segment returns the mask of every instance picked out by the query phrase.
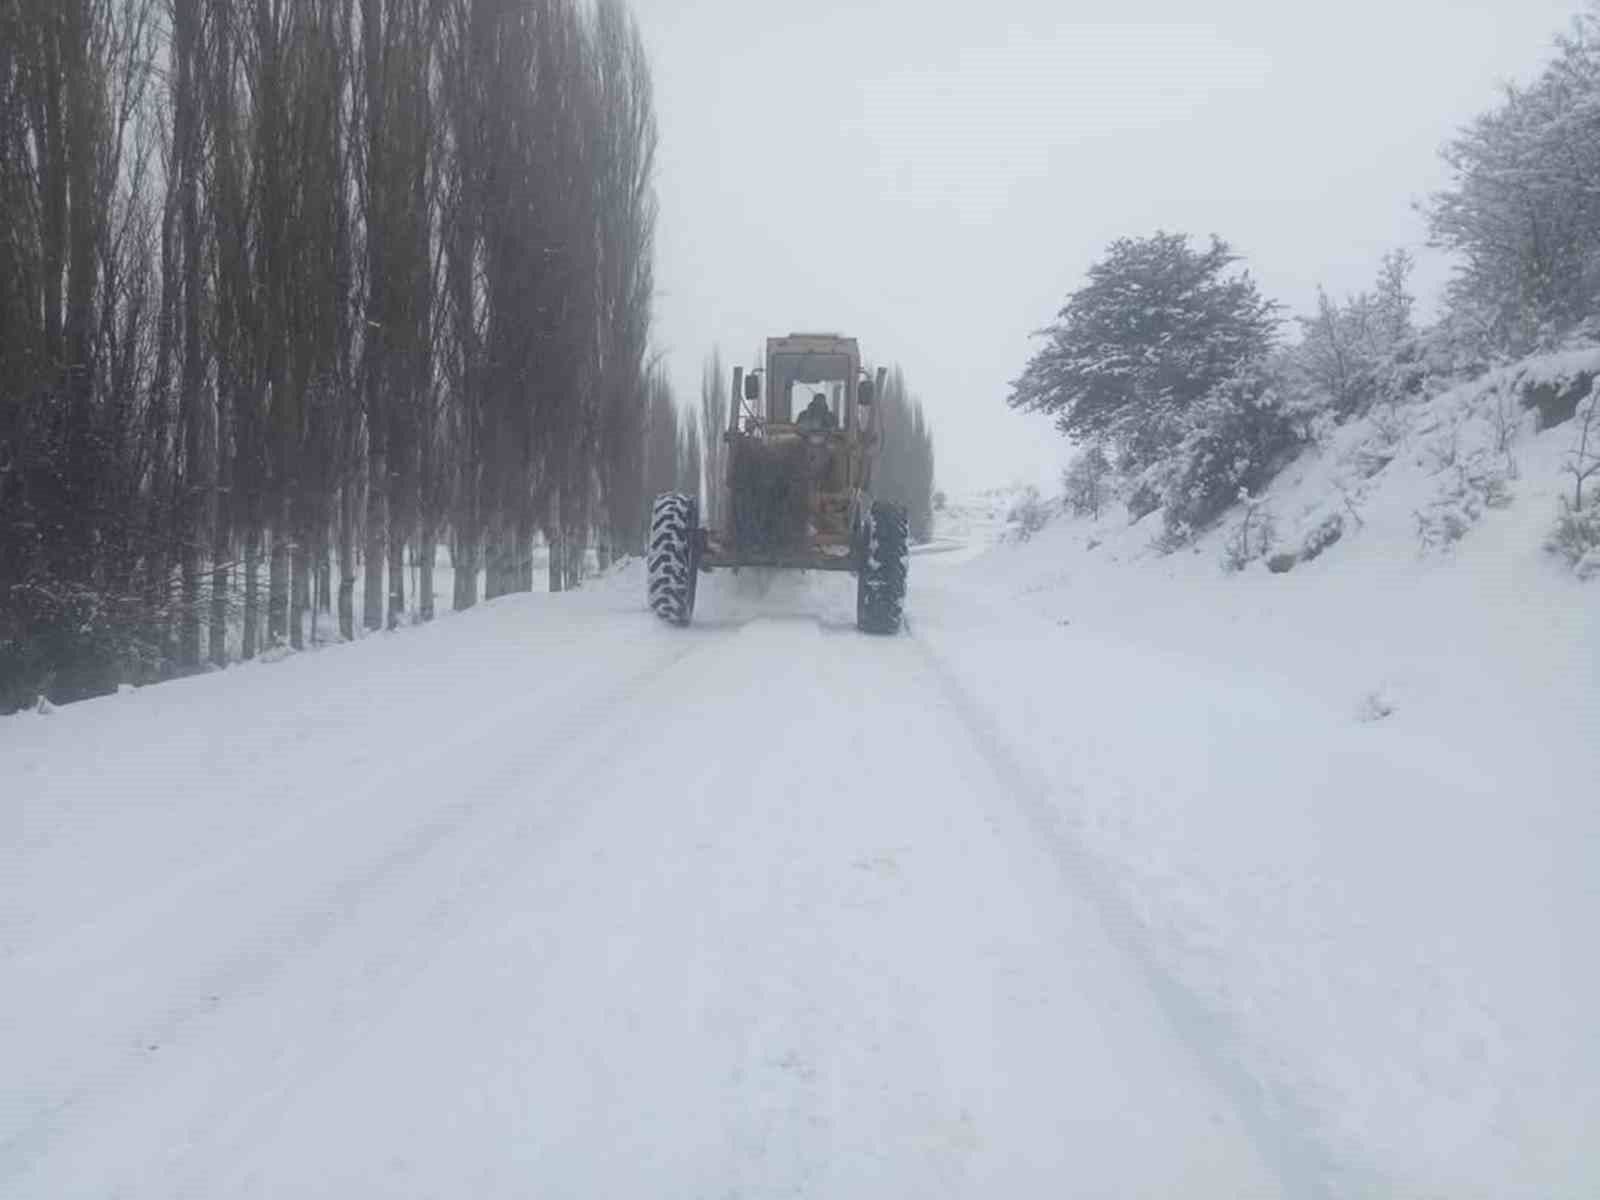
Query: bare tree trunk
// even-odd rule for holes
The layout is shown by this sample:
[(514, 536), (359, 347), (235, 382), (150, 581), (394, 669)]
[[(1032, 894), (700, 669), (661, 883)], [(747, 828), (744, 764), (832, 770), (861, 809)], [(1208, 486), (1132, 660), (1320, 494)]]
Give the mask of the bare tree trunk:
[(309, 638), (311, 645), (316, 646), (321, 644), (320, 616), (329, 609), (326, 596), (329, 551), (324, 533), (318, 532), (314, 549), (307, 557), (307, 586), (310, 593), (309, 614), (310, 627)]
[(434, 572), (437, 549), (437, 537), (432, 516), (423, 514), (419, 552), (420, 560), (417, 594), (417, 606), (420, 618), (424, 623), (433, 620), (435, 615)]
[(288, 601), (290, 536), (288, 530), (289, 523), (285, 512), (270, 531), (271, 547), (269, 563), (268, 604), (268, 639), (270, 647), (278, 647), (284, 643), (288, 630)]
[(374, 457), (371, 461), (367, 490), (367, 508), (364, 544), (364, 561), (365, 581), (363, 601), (363, 623), (366, 629), (374, 631), (383, 628), (383, 574), (385, 553), (384, 488), (384, 465), (381, 457)]
[(292, 577), (289, 628), (289, 639), (291, 647), (297, 651), (303, 649), (305, 636), (304, 625), (309, 602), (310, 556), (307, 545), (308, 539), (302, 535), (295, 539), (292, 548)]
[(586, 538), (580, 530), (566, 531), (564, 538), (564, 565), (566, 574), (565, 585), (568, 591), (580, 588), (585, 575), (587, 551)]
[(565, 549), (563, 537), (558, 527), (552, 527), (546, 534), (548, 549), (547, 578), (548, 592), (557, 593), (564, 590), (565, 571), (564, 560)]
[(492, 522), (484, 538), (485, 565), (484, 600), (493, 600), (506, 592), (507, 560), (511, 540), (503, 522)]
[[(227, 663), (227, 605), (231, 579), (231, 570), (226, 566), (214, 566), (211, 578), (209, 641), (209, 657), (212, 665), (219, 668), (225, 667)], [(227, 550), (226, 546), (219, 545), (214, 552), (215, 560), (219, 562)]]
[[(562, 592), (565, 575), (563, 538), (561, 532), (562, 496), (560, 488), (552, 489), (545, 515), (545, 523), (542, 533), (547, 546), (547, 588), (550, 593)], [(532, 591), (531, 571), (527, 590)]]
[[(213, 355), (218, 358), (215, 452), (212, 475), (213, 563), (227, 563), (234, 556), (239, 520), (248, 513), (240, 501), (240, 482), (253, 468), (242, 463), (241, 443), (248, 446), (254, 414), (241, 416), (245, 386), (241, 366), (248, 337), (242, 326), (247, 314), (239, 299), (248, 286), (245, 222), (237, 168), (237, 135), (233, 118), (232, 70), (235, 62), (231, 7), (222, 0), (207, 0), (202, 6), (213, 26), (210, 66), (202, 72), (199, 107), (211, 132), (214, 168), (209, 192), (215, 231)], [(227, 566), (213, 572), (211, 658), (216, 667), (227, 665), (227, 631), (233, 570)]]
[(205, 351), (202, 326), (201, 259), (199, 200), (202, 141), (199, 125), (200, 15), (194, 0), (179, 0), (174, 7), (174, 36), (175, 80), (173, 148), (180, 199), (183, 267), (183, 357), (180, 408), (184, 437), (181, 574), (182, 600), (179, 659), (182, 670), (197, 670), (200, 659), (200, 547), (204, 513), (210, 490), (203, 434)]
[(403, 529), (392, 528), (387, 544), (388, 556), (388, 605), (387, 628), (394, 629), (403, 623), (405, 611), (405, 587), (404, 540)]
[(481, 566), (481, 542), (458, 531), (453, 544), (452, 555), (453, 577), (453, 607), (456, 612), (475, 606), (479, 598), (478, 577)]
[(246, 661), (253, 659), (257, 652), (257, 639), (260, 615), (259, 586), (259, 576), (261, 532), (259, 526), (251, 517), (245, 536), (244, 565), (244, 611), (241, 656)]
[(232, 572), (234, 508), (232, 498), (232, 475), (226, 464), (223, 427), (219, 419), (215, 436), (215, 460), (211, 476), (212, 564), (209, 630), (210, 634), (209, 657), (212, 665), (220, 669), (227, 665), (227, 630)]
[[(562, 546), (563, 585), (565, 590), (575, 590), (580, 586), (584, 574), (587, 545), (587, 504), (581, 505), (566, 505), (559, 528)], [(577, 486), (569, 485), (563, 494), (576, 496), (583, 494)]]
[(182, 671), (192, 671), (198, 667), (200, 640), (199, 554), (195, 539), (198, 530), (186, 529), (181, 556), (181, 592), (179, 628), (179, 666)]
[(533, 573), (532, 548), (536, 529), (531, 512), (525, 509), (515, 528), (509, 561), (512, 571), (508, 591), (531, 592)]
[(355, 580), (355, 564), (353, 528), (354, 522), (355, 490), (347, 481), (340, 491), (340, 497), (338, 546), (340, 577), (338, 596), (338, 618), (341, 637), (347, 641), (354, 641), (353, 591)]
[(385, 463), (387, 475), (387, 511), (388, 601), (387, 628), (393, 630), (405, 622), (405, 548), (411, 525), (412, 507), (406, 488), (407, 478), (410, 473), (406, 443), (401, 434), (398, 406), (390, 400), (391, 431)]

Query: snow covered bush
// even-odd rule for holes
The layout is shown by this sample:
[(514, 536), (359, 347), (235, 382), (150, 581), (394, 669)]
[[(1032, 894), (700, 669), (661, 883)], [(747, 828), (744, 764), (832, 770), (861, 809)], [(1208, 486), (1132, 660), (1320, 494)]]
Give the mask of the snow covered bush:
[(1246, 511), (1226, 542), (1223, 558), (1224, 569), (1231, 573), (1241, 571), (1251, 563), (1268, 556), (1274, 547), (1276, 539), (1275, 521), (1271, 512), (1258, 497), (1252, 497), (1242, 490), (1238, 498)]
[(1037, 487), (1029, 486), (1021, 492), (1008, 511), (1006, 519), (1010, 527), (1006, 536), (1015, 541), (1026, 541), (1046, 525), (1051, 517), (1050, 505), (1042, 499)]
[(1360, 293), (1338, 304), (1320, 289), (1317, 314), (1299, 319), (1303, 340), (1288, 353), (1289, 377), (1298, 384), (1296, 409), (1309, 416), (1325, 409), (1340, 421), (1366, 412), (1381, 399), (1396, 400), (1411, 389), (1413, 373), (1406, 364), (1413, 356), (1415, 333), (1411, 320), (1415, 301), (1408, 288), (1414, 262), (1406, 251), (1395, 251), (1385, 258), (1373, 291)]
[(1395, 713), (1395, 706), (1384, 688), (1379, 688), (1363, 694), (1356, 704), (1356, 719), (1364, 723), (1375, 723), (1386, 719)]
[(1299, 560), (1305, 562), (1312, 561), (1319, 557), (1329, 548), (1341, 540), (1344, 533), (1344, 518), (1335, 512), (1327, 517), (1310, 531), (1306, 536), (1299, 554)]
[(1411, 440), (1413, 427), (1418, 417), (1418, 405), (1403, 402), (1396, 398), (1388, 398), (1373, 407), (1367, 415), (1365, 425), (1368, 433), (1347, 452), (1346, 460), (1361, 480), (1372, 479), (1390, 465), (1402, 452)]
[(1215, 521), (1242, 493), (1258, 494), (1302, 444), (1270, 378), (1260, 369), (1243, 372), (1217, 388), (1195, 405), (1186, 418), (1186, 434), (1164, 467), (1163, 506), (1167, 531), (1197, 530)]
[(147, 679), (165, 666), (160, 619), (180, 610), (126, 590), (83, 586), (45, 572), (37, 572), (15, 587), (0, 611), (0, 715), (30, 706), (43, 694), (69, 700), (109, 692), (123, 679)]
[(1600, 496), (1592, 490), (1586, 495), (1586, 484), (1600, 472), (1600, 385), (1591, 389), (1576, 411), (1578, 426), (1574, 446), (1568, 457), (1566, 472), (1574, 481), (1573, 496), (1561, 498), (1562, 512), (1546, 544), (1547, 549), (1561, 557), (1584, 579), (1600, 576)]
[(1521, 431), (1523, 414), (1520, 398), (1507, 388), (1494, 389), (1486, 407), (1485, 415), (1492, 431), (1495, 451), (1509, 457)]
[(1574, 508), (1584, 508), (1584, 489), (1589, 479), (1600, 473), (1600, 385), (1595, 385), (1575, 413), (1578, 423), (1574, 446), (1569, 455), (1566, 469), (1575, 481)]
[(1450, 470), (1447, 482), (1436, 499), (1415, 513), (1419, 548), (1423, 554), (1447, 550), (1453, 546), (1491, 509), (1503, 508), (1511, 502), (1510, 465), (1481, 454), (1468, 461), (1455, 463)]
[(1600, 577), (1600, 499), (1591, 497), (1583, 507), (1576, 507), (1568, 497), (1561, 497), (1561, 512), (1553, 529), (1545, 544), (1547, 550), (1561, 559), (1583, 580)]

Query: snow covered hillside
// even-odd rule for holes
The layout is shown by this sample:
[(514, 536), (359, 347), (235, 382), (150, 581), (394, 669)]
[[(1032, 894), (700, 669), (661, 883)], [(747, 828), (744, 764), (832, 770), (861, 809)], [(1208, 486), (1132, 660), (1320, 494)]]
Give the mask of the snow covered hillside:
[(1375, 430), (1353, 426), (1282, 476), (1252, 517), (1274, 516), (1276, 554), (1344, 512), (1339, 541), (1280, 575), (1259, 559), (1226, 571), (1231, 523), (1174, 556), (1153, 551), (1150, 521), (1054, 519), (1026, 542), (1005, 541), (1007, 496), (957, 503), (913, 562), (907, 635), (865, 639), (851, 628), (853, 581), (755, 572), (706, 578), (692, 629), (654, 623), (632, 566), (566, 595), (509, 597), (416, 629), (0, 721), (0, 1194), (8, 1196), (742, 1196), (1585, 1197), (1600, 1194), (1600, 974), (1591, 945), (1600, 922), (1600, 595), (1542, 552), (1571, 426), (1491, 445), (1505, 483), (1447, 546), (1419, 547), (1417, 514), (1479, 467), (1490, 386), (1411, 409), (1374, 470)]
[[(1176, 554), (1160, 551), (1161, 515), (1133, 524), (1115, 503), (1097, 520), (1058, 515), (1026, 541), (1010, 522), (1007, 542), (971, 564), (968, 603), (1007, 617), (1005, 634), (970, 637), (983, 623), (958, 607), (948, 636), (920, 621), (1002, 732), (1037, 763), (1037, 792), (1131, 915), (1160, 966), (1197, 1004), (1207, 1031), (1310, 1160), (1323, 1164), (1341, 1195), (1584, 1196), (1600, 1193), (1600, 973), (1591, 947), (1600, 909), (1600, 588), (1581, 581), (1543, 547), (1572, 481), (1573, 421), (1542, 431), (1519, 401), (1536, 387), (1551, 400), (1600, 367), (1600, 354), (1588, 352), (1527, 362), (1425, 402), (1352, 423), (1291, 466), (1266, 493)], [(958, 507), (952, 526), (1003, 524), (1022, 498), (1013, 491)], [(1294, 563), (1271, 559), (1326, 542)], [(1018, 606), (1042, 624), (1018, 623)]]

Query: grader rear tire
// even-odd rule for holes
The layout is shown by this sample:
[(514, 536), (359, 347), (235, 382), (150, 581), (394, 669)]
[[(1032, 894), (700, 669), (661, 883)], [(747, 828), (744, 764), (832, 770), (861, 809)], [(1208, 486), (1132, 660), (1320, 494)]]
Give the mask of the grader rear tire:
[(658, 496), (653, 505), (647, 553), (647, 595), (649, 606), (659, 618), (673, 625), (686, 626), (691, 622), (695, 603), (698, 568), (696, 545), (698, 521), (698, 506), (696, 500), (681, 494), (669, 493)]
[(878, 635), (894, 635), (901, 630), (908, 577), (909, 543), (908, 515), (904, 507), (876, 501), (872, 506), (868, 521), (860, 533), (857, 604), (857, 627), (863, 632)]

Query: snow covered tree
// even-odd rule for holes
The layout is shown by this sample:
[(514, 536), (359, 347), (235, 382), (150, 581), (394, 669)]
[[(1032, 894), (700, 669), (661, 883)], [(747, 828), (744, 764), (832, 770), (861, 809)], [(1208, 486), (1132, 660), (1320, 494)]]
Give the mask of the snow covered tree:
[(1593, 6), (1556, 45), (1556, 58), (1531, 85), (1508, 87), (1503, 102), (1465, 128), (1442, 152), (1453, 176), (1451, 186), (1433, 196), (1427, 210), (1433, 242), (1457, 254), (1459, 265), (1447, 299), (1453, 311), (1470, 314), (1487, 332), (1493, 348), (1512, 355), (1551, 344), (1594, 312), (1600, 289), (1600, 201), (1592, 182), (1600, 175), (1600, 6)]
[(1089, 284), (1070, 295), (1055, 324), (1040, 332), (1045, 341), (1013, 384), (1008, 403), (1014, 408), (1053, 414), (1063, 434), (1110, 442), (1126, 467), (1137, 468), (1153, 462), (1183, 436), (1187, 410), (1247, 364), (1262, 359), (1271, 348), (1277, 327), (1276, 305), (1262, 298), (1249, 274), (1231, 272), (1239, 259), (1226, 242), (1213, 237), (1207, 249), (1195, 250), (1186, 235), (1159, 232), (1148, 238), (1118, 240), (1091, 270)]
[(1573, 480), (1573, 494), (1560, 498), (1561, 514), (1545, 546), (1548, 550), (1561, 556), (1586, 580), (1600, 573), (1600, 501), (1592, 492), (1585, 496), (1585, 486), (1592, 477), (1600, 476), (1600, 388), (1593, 388), (1580, 404), (1576, 416), (1577, 428), (1573, 447), (1568, 456), (1566, 470)]
[(1384, 346), (1392, 349), (1416, 334), (1413, 318), (1416, 300), (1411, 290), (1411, 280), (1415, 267), (1415, 258), (1407, 251), (1399, 249), (1385, 255), (1375, 284), (1373, 304), (1377, 320), (1377, 334)]
[(1398, 251), (1386, 256), (1374, 291), (1360, 293), (1339, 304), (1319, 289), (1317, 314), (1298, 319), (1303, 338), (1289, 357), (1292, 368), (1301, 376), (1310, 394), (1301, 406), (1315, 411), (1330, 410), (1340, 419), (1364, 412), (1377, 399), (1400, 388), (1397, 357), (1406, 351), (1415, 333), (1411, 317), (1414, 301), (1408, 287), (1413, 261), (1407, 252)]
[(1098, 519), (1107, 496), (1108, 482), (1112, 472), (1111, 464), (1103, 449), (1097, 444), (1092, 444), (1076, 455), (1062, 476), (1066, 503), (1074, 514)]
[(1184, 414), (1184, 433), (1178, 445), (1157, 468), (1169, 543), (1185, 543), (1190, 535), (1216, 519), (1243, 495), (1259, 494), (1299, 446), (1300, 441), (1274, 378), (1259, 365), (1251, 365), (1211, 390)]

